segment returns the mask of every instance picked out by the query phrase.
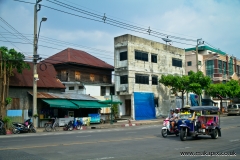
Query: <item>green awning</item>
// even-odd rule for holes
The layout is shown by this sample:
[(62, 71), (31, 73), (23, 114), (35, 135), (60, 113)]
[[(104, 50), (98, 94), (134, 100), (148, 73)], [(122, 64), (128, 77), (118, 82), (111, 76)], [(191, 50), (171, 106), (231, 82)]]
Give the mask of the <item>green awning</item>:
[(69, 100), (78, 106), (80, 108), (103, 108), (110, 107), (110, 106), (106, 104), (102, 104), (97, 101), (84, 101), (80, 100), (82, 101), (78, 100)]
[(102, 101), (98, 101), (99, 103), (106, 104), (122, 104), (122, 102), (120, 101), (114, 101), (114, 99), (111, 103), (111, 100), (104, 100)]
[(50, 107), (63, 108), (79, 109), (79, 107), (77, 105), (66, 99), (44, 99), (42, 100), (50, 105)]

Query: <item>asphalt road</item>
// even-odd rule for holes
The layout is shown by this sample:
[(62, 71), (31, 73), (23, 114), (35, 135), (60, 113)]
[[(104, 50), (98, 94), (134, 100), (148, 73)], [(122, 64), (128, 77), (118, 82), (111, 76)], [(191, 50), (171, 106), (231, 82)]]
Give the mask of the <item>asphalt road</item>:
[[(103, 160), (107, 159), (124, 160), (128, 159), (131, 160), (142, 160), (175, 159), (240, 159), (240, 137), (239, 133), (240, 129), (240, 116), (221, 117), (222, 136), (217, 139), (213, 139), (209, 136), (201, 136), (196, 139), (188, 138), (188, 141), (180, 141), (179, 137), (173, 135), (166, 138), (161, 137), (161, 125), (141, 126), (106, 129), (99, 129), (75, 131), (70, 131), (55, 133), (22, 134), (17, 136), (0, 136), (0, 160), (27, 160), (25, 159), (34, 160), (67, 160), (77, 159), (90, 160)], [(180, 156), (181, 152), (222, 152), (227, 153), (234, 152), (238, 156), (225, 157), (227, 156)]]

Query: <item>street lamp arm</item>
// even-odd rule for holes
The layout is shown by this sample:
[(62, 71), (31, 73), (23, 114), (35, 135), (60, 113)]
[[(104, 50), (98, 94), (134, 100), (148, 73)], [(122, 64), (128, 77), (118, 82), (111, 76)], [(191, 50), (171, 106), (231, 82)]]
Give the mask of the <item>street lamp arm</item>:
[(41, 24), (42, 22), (47, 20), (47, 18), (45, 17), (43, 17), (40, 23), (38, 33), (36, 42), (36, 46), (38, 46), (39, 34), (40, 34)]

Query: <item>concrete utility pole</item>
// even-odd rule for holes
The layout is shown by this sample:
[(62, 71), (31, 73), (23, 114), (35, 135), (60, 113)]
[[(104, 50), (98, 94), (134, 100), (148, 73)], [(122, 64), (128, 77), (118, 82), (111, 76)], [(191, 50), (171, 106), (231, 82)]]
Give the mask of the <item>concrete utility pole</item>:
[[(33, 113), (32, 113), (33, 115), (37, 114), (37, 82), (35, 78), (38, 76), (37, 71), (37, 58), (36, 60), (37, 52), (37, 5), (39, 2), (40, 1), (36, 0), (36, 4), (34, 6), (34, 33), (33, 50)], [(37, 123), (35, 118), (33, 118), (33, 123), (35, 127), (37, 127)]]
[[(36, 4), (34, 6), (34, 33), (33, 50), (33, 112), (33, 116), (37, 114), (37, 82), (38, 78), (37, 69), (37, 61), (40, 59), (38, 53), (37, 55), (38, 43), (39, 33), (38, 33), (37, 32), (37, 12), (40, 11), (41, 7), (41, 5), (39, 3), (43, 0), (36, 0)], [(35, 118), (33, 118), (33, 121), (34, 127), (37, 127), (37, 122)], [(46, 18), (42, 18), (42, 21), (46, 21), (48, 19)], [(40, 33), (41, 22), (40, 24), (39, 31)]]
[[(202, 39), (197, 39), (196, 53), (196, 72), (200, 71), (199, 70), (198, 64), (199, 66), (198, 57), (198, 46), (202, 44), (204, 44), (204, 40), (202, 43)], [(198, 99), (199, 103), (199, 107), (200, 106), (202, 105), (201, 100), (201, 95), (199, 95)]]

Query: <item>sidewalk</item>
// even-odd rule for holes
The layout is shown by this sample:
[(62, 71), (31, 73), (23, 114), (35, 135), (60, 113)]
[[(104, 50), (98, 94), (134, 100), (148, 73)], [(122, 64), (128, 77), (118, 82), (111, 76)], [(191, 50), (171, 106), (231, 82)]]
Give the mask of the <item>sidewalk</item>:
[[(90, 126), (82, 126), (82, 129), (80, 130), (97, 129), (105, 129), (114, 128), (127, 127), (131, 127), (145, 125), (162, 125), (165, 118), (155, 118), (157, 119), (147, 120), (133, 120), (130, 122), (127, 120), (118, 120), (117, 122), (113, 122), (113, 124), (109, 124), (111, 123), (109, 122), (102, 124), (90, 124)], [(37, 128), (37, 132), (46, 132), (44, 128)], [(221, 113), (221, 117), (227, 117), (227, 113), (223, 113), (222, 115)], [(63, 131), (63, 127), (59, 127), (61, 128), (60, 131)]]
[[(90, 126), (82, 126), (82, 129), (80, 130), (95, 129), (102, 129), (115, 128), (126, 127), (130, 127), (144, 125), (156, 125), (154, 124), (158, 125), (163, 123), (163, 118), (156, 118), (158, 119), (146, 120), (133, 120), (129, 122), (128, 120), (120, 120), (116, 122), (113, 122), (113, 124), (110, 124), (110, 122), (102, 124), (90, 124)], [(43, 128), (37, 128), (37, 132), (45, 132), (45, 129)], [(59, 127), (61, 128), (60, 131), (61, 131), (63, 127)]]

